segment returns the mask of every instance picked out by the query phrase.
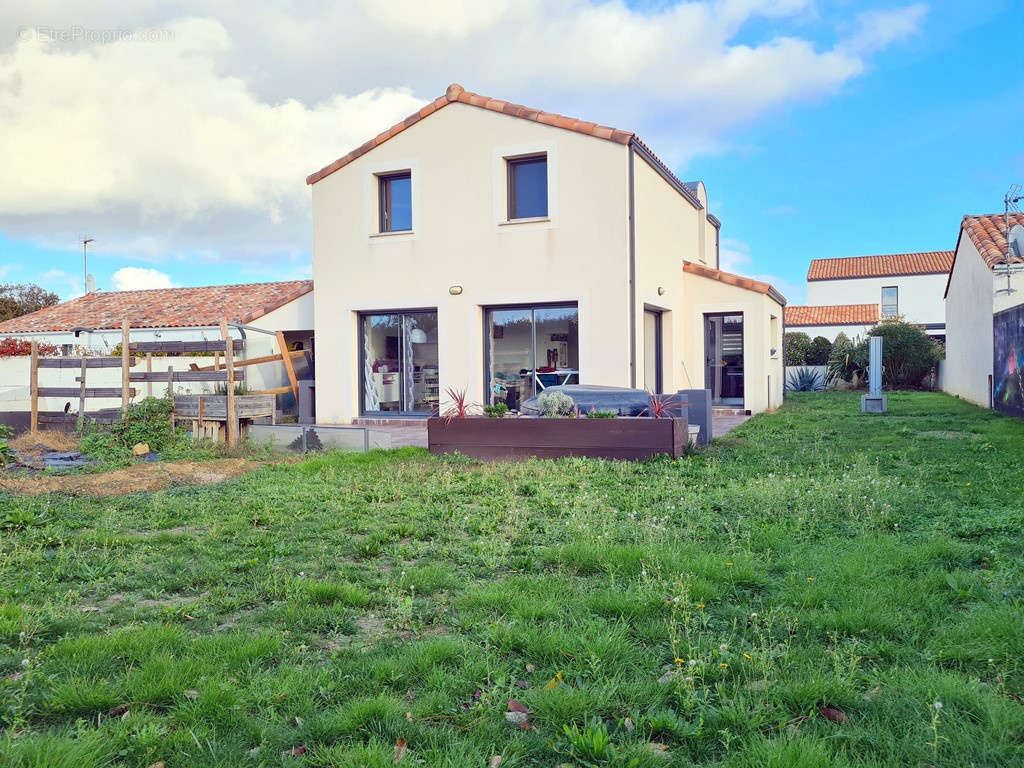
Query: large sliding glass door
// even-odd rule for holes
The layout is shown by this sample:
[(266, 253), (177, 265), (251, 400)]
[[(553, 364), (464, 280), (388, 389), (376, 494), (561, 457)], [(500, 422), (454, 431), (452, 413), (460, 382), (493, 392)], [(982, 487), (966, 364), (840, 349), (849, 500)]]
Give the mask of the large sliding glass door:
[(705, 359), (706, 387), (712, 390), (712, 404), (742, 406), (744, 402), (744, 359), (743, 336), (743, 314), (705, 314)]
[(492, 308), (485, 311), (485, 328), (487, 343), (486, 380), (489, 403), (503, 402), (515, 411), (521, 402), (550, 386), (579, 383), (579, 342), (577, 305), (545, 305)]
[(411, 311), (362, 315), (360, 319), (361, 353), (361, 401), (363, 414), (410, 415), (429, 415), (438, 411), (439, 398), (437, 311)]

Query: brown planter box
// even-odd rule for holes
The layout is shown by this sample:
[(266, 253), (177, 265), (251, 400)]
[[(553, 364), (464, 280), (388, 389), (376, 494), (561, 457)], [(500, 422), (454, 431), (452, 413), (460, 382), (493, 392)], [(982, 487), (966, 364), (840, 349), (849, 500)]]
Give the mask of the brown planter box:
[(472, 417), (448, 421), (434, 416), (428, 420), (428, 449), (432, 454), (459, 453), (476, 459), (493, 460), (578, 456), (630, 460), (646, 459), (658, 455), (683, 456), (688, 442), (687, 420), (681, 418), (663, 419), (620, 417), (612, 419), (562, 418), (502, 418)]

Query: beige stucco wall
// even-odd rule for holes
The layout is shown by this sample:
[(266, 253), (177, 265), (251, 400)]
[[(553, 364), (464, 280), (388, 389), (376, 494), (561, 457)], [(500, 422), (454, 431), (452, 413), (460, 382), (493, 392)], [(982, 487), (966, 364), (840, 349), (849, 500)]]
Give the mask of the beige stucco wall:
[(909, 323), (945, 323), (945, 309), (943, 298), (947, 274), (938, 274), (833, 280), (807, 281), (808, 296), (807, 304), (813, 306), (824, 306), (850, 304), (881, 304), (881, 287), (894, 286), (898, 288), (898, 311)]
[(634, 159), (636, 281), (637, 291), (637, 386), (643, 387), (644, 342), (643, 310), (650, 309), (662, 311), (662, 362), (663, 390), (668, 393), (684, 388), (686, 379), (682, 366), (684, 329), (687, 319), (684, 310), (684, 300), (682, 264), (684, 260), (698, 261), (703, 255), (700, 249), (700, 225), (704, 212), (697, 209), (679, 192), (671, 186), (638, 154)]
[(309, 292), (253, 321), (249, 324), (255, 327), (275, 331), (297, 331), (312, 330), (314, 326), (314, 292)]
[[(313, 186), (313, 224), (317, 374), (317, 419), (323, 423), (344, 423), (359, 414), (358, 312), (388, 309), (438, 308), (440, 388), (466, 388), (471, 401), (483, 402), (483, 310), (486, 305), (564, 301), (579, 302), (579, 361), (582, 383), (629, 385), (628, 258), (628, 151), (623, 145), (457, 103), (426, 118)], [(548, 153), (549, 221), (505, 224), (506, 183), (504, 158), (534, 152)], [(413, 232), (376, 236), (376, 173), (411, 169)], [(449, 295), (452, 285), (462, 286), (462, 295)]]
[(942, 385), (944, 390), (987, 408), (990, 400), (989, 379), (993, 372), (993, 314), (1019, 304), (1024, 293), (1024, 274), (1018, 273), (1012, 281), (1016, 293), (995, 295), (995, 290), (1006, 286), (1006, 277), (996, 277), (984, 262), (969, 237), (962, 236), (959, 242), (946, 301), (946, 359), (943, 366)]
[(744, 407), (756, 413), (778, 407), (782, 401), (784, 383), (782, 353), (782, 337), (783, 307), (768, 295), (739, 288), (719, 281), (684, 272), (684, 308), (682, 312), (682, 355), (681, 366), (683, 383), (677, 388), (703, 388), (705, 384), (704, 333), (704, 315), (710, 313), (744, 313)]

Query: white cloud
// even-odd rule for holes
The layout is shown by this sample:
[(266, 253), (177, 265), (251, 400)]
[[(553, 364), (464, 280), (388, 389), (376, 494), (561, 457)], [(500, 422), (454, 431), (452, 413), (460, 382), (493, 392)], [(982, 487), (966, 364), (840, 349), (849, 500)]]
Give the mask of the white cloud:
[[(72, 243), (85, 226), (107, 252), (159, 260), (171, 254), (211, 254), (216, 258), (265, 261), (309, 253), (309, 194), (303, 178), (436, 96), (454, 79), (473, 90), (642, 132), (666, 160), (679, 164), (718, 146), (728, 132), (773, 110), (833, 93), (868, 67), (872, 54), (918, 29), (925, 10), (920, 4), (862, 15), (828, 48), (798, 35), (817, 12), (810, 0), (704, 0), (630, 8), (623, 1), (443, 0), (436, 2), (360, 0), (329, 4), (292, 0), (259, 5), (192, 0), (155, 4), (36, 2), (0, 4), (0, 63), (0, 230), (52, 246)], [(154, 31), (148, 38), (103, 43), (104, 31), (141, 28)], [(737, 40), (757, 19), (768, 19), (774, 31), (757, 42)], [(65, 40), (34, 26), (68, 22), (56, 32), (82, 29)]]
[(122, 267), (112, 274), (112, 283), (114, 290), (121, 291), (167, 288), (172, 288), (173, 284), (169, 275), (156, 269), (133, 267)]
[(81, 276), (59, 269), (48, 269), (40, 275), (36, 283), (43, 285), (57, 293), (63, 301), (80, 296), (84, 293)]

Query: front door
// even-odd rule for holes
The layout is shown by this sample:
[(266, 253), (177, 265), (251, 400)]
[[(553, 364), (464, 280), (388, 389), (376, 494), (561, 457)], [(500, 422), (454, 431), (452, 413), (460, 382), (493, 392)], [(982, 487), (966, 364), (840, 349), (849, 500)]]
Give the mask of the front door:
[(705, 387), (711, 390), (713, 405), (722, 405), (743, 406), (744, 400), (743, 314), (739, 313), (734, 314), (719, 313), (705, 315)]

